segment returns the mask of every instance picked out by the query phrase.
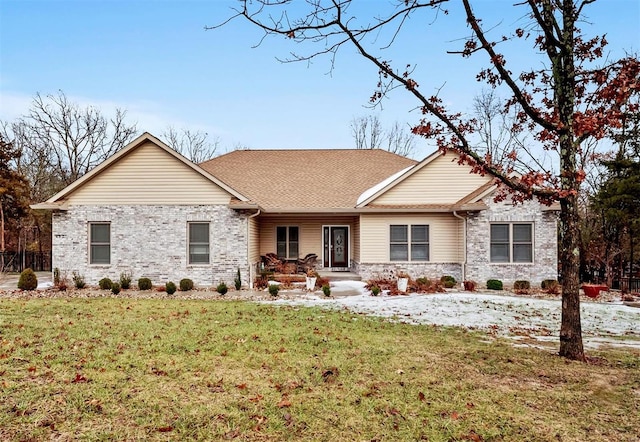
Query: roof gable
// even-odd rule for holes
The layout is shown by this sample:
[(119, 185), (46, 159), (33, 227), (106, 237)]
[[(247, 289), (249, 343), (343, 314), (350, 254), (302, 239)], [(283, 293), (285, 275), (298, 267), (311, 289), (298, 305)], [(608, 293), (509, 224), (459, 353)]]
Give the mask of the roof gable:
[[(59, 208), (69, 202), (82, 204), (92, 202), (96, 203), (115, 204), (128, 202), (148, 204), (165, 203), (189, 203), (185, 198), (192, 199), (196, 202), (205, 201), (214, 202), (228, 201), (232, 198), (242, 201), (249, 201), (246, 197), (202, 169), (148, 133), (144, 133), (92, 170), (50, 198), (45, 203), (34, 205), (35, 209), (48, 208)], [(172, 195), (175, 201), (171, 201)]]
[(471, 172), (471, 166), (458, 164), (459, 155), (452, 151), (448, 151), (446, 155), (440, 151), (436, 151), (414, 167), (372, 192), (367, 193), (360, 198), (358, 207), (390, 207), (395, 206), (416, 207), (422, 205), (439, 205), (450, 206), (462, 200), (467, 196), (492, 181), (492, 177), (479, 175)]

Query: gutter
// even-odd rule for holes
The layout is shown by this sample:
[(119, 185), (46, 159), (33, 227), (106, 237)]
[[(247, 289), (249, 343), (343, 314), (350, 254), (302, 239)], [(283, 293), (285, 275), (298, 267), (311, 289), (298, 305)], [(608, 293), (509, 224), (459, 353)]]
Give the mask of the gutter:
[(261, 214), (261, 210), (257, 208), (257, 212), (247, 217), (247, 254), (249, 269), (249, 288), (253, 290), (253, 280), (254, 282), (253, 266), (251, 262), (249, 262), (250, 250), (250, 233), (249, 228), (250, 224), (249, 220), (256, 217)]
[(459, 215), (455, 209), (453, 212), (453, 216), (463, 221), (463, 260), (461, 264), (462, 268), (462, 284), (466, 279), (466, 275), (467, 253), (467, 218)]

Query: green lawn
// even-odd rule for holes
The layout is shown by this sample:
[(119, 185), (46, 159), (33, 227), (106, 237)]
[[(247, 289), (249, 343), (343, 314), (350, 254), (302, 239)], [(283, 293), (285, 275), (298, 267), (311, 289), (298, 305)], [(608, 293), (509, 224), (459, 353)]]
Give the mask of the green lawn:
[(244, 302), (73, 298), (69, 299), (0, 299), (0, 440), (298, 440), (561, 441), (637, 441), (640, 430), (640, 352), (611, 350), (593, 355), (597, 361), (590, 364), (570, 362), (542, 350), (512, 348), (510, 344), (456, 329), (389, 323), (381, 319), (345, 313)]

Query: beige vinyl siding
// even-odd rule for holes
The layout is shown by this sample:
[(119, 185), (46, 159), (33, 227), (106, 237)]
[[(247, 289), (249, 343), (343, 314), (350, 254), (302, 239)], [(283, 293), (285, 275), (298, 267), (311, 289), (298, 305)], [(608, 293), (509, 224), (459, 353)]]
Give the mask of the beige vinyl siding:
[(71, 194), (68, 198), (69, 204), (76, 205), (107, 204), (139, 204), (144, 205), (177, 204), (185, 205), (200, 204), (229, 204), (230, 196), (227, 192), (151, 142), (147, 142), (124, 157)]
[(353, 245), (352, 250), (352, 254), (351, 259), (357, 262), (360, 262), (360, 237), (361, 239), (360, 230), (360, 222), (359, 218), (354, 221), (353, 226), (351, 230), (352, 242)]
[(249, 218), (248, 223), (249, 253), (249, 262), (254, 263), (260, 261), (260, 246), (259, 227), (259, 223), (256, 218)]
[(440, 156), (406, 179), (373, 201), (372, 204), (449, 204), (457, 202), (490, 180), (491, 179), (470, 172), (470, 167), (466, 165), (462, 166), (453, 161), (458, 157), (450, 153), (444, 156)]
[(401, 225), (424, 224), (429, 225), (429, 244), (430, 262), (442, 263), (461, 262), (463, 258), (462, 229), (462, 221), (449, 214), (401, 215), (362, 215), (360, 219), (360, 262), (366, 263), (389, 262), (390, 225)]
[(354, 230), (353, 226), (355, 222), (355, 217), (332, 217), (329, 219), (323, 220), (316, 217), (312, 218), (301, 216), (292, 216), (288, 217), (275, 217), (261, 218), (260, 223), (260, 254), (263, 255), (276, 252), (276, 226), (299, 226), (299, 257), (303, 257), (310, 253), (316, 253), (321, 260), (323, 251), (322, 234), (322, 227), (325, 225), (346, 225), (350, 226), (350, 250), (353, 255), (354, 243)]

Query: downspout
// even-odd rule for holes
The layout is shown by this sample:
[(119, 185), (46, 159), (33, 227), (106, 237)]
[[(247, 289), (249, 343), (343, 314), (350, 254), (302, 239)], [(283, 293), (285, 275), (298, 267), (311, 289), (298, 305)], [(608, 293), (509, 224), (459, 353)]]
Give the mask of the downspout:
[(467, 218), (459, 215), (455, 209), (453, 212), (453, 216), (463, 221), (463, 260), (461, 264), (462, 268), (462, 282), (466, 281), (466, 274), (467, 252), (467, 240), (466, 242), (467, 234)]
[(250, 240), (250, 233), (249, 229), (250, 225), (250, 219), (257, 217), (261, 213), (261, 209), (258, 209), (256, 213), (251, 215), (247, 219), (247, 255), (249, 267), (249, 289), (253, 289), (254, 274), (253, 273), (254, 268), (253, 267), (253, 263), (249, 262), (250, 258), (251, 247)]

